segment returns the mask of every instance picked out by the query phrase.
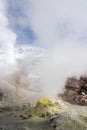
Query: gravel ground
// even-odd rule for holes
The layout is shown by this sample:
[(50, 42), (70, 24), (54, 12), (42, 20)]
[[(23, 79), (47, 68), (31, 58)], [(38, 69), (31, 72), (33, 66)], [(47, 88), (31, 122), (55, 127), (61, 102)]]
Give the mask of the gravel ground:
[[(32, 107), (30, 105), (16, 106), (0, 108), (0, 130), (87, 130), (87, 107), (85, 106), (81, 107), (83, 106), (72, 105), (68, 103), (65, 103), (65, 107), (64, 105), (62, 109), (66, 111), (62, 111), (61, 110), (60, 112), (50, 116), (44, 117), (37, 116), (32, 114), (31, 109)], [(55, 107), (56, 106), (53, 106), (53, 110)], [(44, 112), (45, 109), (41, 110)], [(66, 105), (67, 107), (67, 111), (66, 109)], [(59, 111), (60, 109), (60, 107), (59, 106)], [(37, 110), (39, 110), (38, 108)], [(47, 108), (48, 110), (48, 107)]]
[(50, 120), (46, 118), (33, 117), (30, 117), (30, 118), (23, 115), (23, 111), (25, 111), (20, 108), (15, 108), (13, 109), (4, 109), (0, 110), (0, 130), (54, 130), (51, 128), (50, 127), (48, 122)]

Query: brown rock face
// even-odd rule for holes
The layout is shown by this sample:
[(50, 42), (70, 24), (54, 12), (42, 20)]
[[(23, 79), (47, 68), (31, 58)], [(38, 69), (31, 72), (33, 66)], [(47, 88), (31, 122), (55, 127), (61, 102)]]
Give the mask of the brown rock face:
[(73, 89), (71, 90), (79, 89), (80, 85), (79, 80), (77, 80), (77, 79), (73, 77), (74, 78), (68, 78), (66, 82), (65, 88), (68, 89)]
[(72, 78), (68, 78), (65, 85), (65, 89), (64, 93), (60, 95), (63, 99), (64, 100), (69, 102), (73, 104), (83, 105), (87, 105), (87, 76), (82, 76), (78, 79), (73, 77)]

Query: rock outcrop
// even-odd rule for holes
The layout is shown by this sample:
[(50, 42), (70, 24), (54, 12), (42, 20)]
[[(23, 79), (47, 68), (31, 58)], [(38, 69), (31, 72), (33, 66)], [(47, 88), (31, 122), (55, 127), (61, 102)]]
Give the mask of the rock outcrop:
[(60, 95), (64, 100), (69, 102), (73, 104), (83, 105), (87, 105), (87, 76), (81, 76), (80, 79), (77, 79), (73, 77), (74, 78), (68, 78), (66, 82), (65, 89), (64, 93)]

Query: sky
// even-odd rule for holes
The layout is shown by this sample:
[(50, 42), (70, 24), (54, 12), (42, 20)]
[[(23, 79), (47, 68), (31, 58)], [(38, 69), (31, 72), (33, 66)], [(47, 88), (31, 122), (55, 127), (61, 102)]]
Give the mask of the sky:
[(47, 47), (58, 44), (67, 42), (71, 42), (71, 41), (79, 43), (86, 44), (87, 40), (87, 1), (85, 0), (5, 0), (7, 1), (6, 5), (8, 6), (6, 10), (7, 16), (6, 16), (8, 20), (10, 29), (17, 35), (16, 42), (16, 44), (35, 44), (43, 47)]

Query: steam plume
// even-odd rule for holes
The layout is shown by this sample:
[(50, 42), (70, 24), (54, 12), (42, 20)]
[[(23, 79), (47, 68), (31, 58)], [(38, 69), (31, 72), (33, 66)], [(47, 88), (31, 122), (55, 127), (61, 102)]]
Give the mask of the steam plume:
[[(87, 62), (86, 58), (87, 52), (87, 44), (86, 46), (87, 38), (87, 20), (86, 16), (87, 12), (87, 7), (86, 9), (87, 2), (84, 0), (72, 0), (74, 1), (66, 0), (32, 0), (34, 1), (28, 0), (9, 0), (9, 3), (10, 1), (12, 7), (14, 6), (18, 8), (19, 8), (22, 13), (23, 14), (18, 16), (20, 17), (11, 16), (10, 19), (12, 27), (14, 28), (16, 24), (22, 28), (31, 28), (34, 32), (36, 34), (37, 38), (31, 46), (23, 47), (16, 48), (15, 52), (14, 46), (16, 38), (16, 34), (12, 32), (9, 26), (9, 23), (6, 12), (7, 8), (6, 6), (7, 4), (5, 0), (0, 0), (0, 22), (1, 26), (0, 33), (1, 33), (0, 38), (0, 47), (6, 52), (5, 61), (7, 56), (10, 57), (9, 62), (15, 59), (16, 65), (16, 69), (15, 73), (13, 73), (7, 78), (6, 76), (6, 79), (8, 83), (8, 87), (12, 85), (12, 86), (13, 87), (15, 92), (15, 88), (20, 91), (16, 91), (23, 97), (27, 94), (29, 97), (27, 98), (34, 98), (44, 96), (53, 97), (55, 96), (63, 90), (66, 79), (70, 76), (75, 76), (79, 77), (80, 75), (85, 74), (87, 73)], [(30, 94), (31, 89), (32, 91), (33, 92), (37, 92), (37, 94), (35, 93), (35, 96), (31, 96), (34, 95), (34, 94)], [(16, 21), (15, 22), (11, 19), (15, 17)], [(14, 58), (14, 54), (15, 56), (17, 58)], [(42, 48), (44, 48), (44, 52)], [(39, 47), (41, 48), (36, 49)], [(9, 64), (8, 67), (6, 68), (9, 68)], [(15, 67), (15, 62), (14, 65)]]
[[(16, 34), (11, 30), (9, 26), (9, 22), (7, 16), (7, 0), (0, 0), (0, 46), (1, 50), (3, 50), (5, 54), (4, 60), (5, 59), (3, 63), (4, 63), (3, 66), (7, 65), (9, 63), (10, 61), (10, 63), (14, 61), (13, 55), (14, 51), (14, 46), (16, 39)], [(1, 68), (0, 68), (1, 70), (3, 69)]]
[(87, 10), (86, 8), (87, 2), (82, 0), (78, 1), (74, 0), (73, 1), (67, 0), (66, 1), (62, 0), (34, 0), (32, 1), (24, 0), (21, 2), (25, 1), (26, 5), (27, 3), (26, 8), (19, 2), (21, 6), (22, 10), (22, 12), (26, 15), (27, 19), (28, 22), (24, 22), (23, 25), (31, 26), (33, 30), (36, 34), (37, 35), (37, 39), (34, 44), (47, 49), (47, 53), (45, 53), (44, 59), (40, 65), (39, 63), (40, 78), (41, 88), (45, 96), (51, 96), (61, 92), (62, 91), (64, 87), (65, 81), (69, 76), (77, 76), (77, 77), (87, 72), (87, 67), (86, 57), (87, 53), (86, 52), (87, 48), (86, 44), (87, 38), (86, 31), (87, 33), (87, 20), (86, 16)]

